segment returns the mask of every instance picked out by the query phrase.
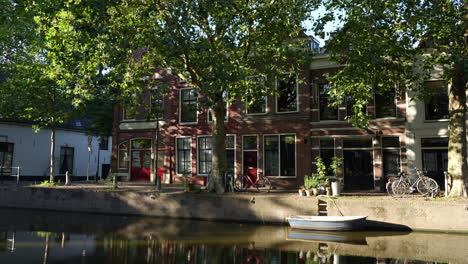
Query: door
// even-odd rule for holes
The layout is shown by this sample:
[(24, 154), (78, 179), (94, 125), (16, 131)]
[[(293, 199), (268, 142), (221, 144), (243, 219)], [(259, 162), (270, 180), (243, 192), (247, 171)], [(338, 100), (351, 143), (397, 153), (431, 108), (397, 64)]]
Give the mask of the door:
[(366, 190), (373, 189), (374, 187), (373, 171), (372, 154), (371, 150), (344, 150), (344, 188), (347, 190)]
[(422, 150), (423, 158), (423, 171), (427, 171), (426, 176), (430, 177), (436, 180), (441, 190), (445, 190), (445, 180), (444, 171), (447, 171), (448, 167), (448, 151), (445, 149), (435, 149), (431, 150)]
[(132, 152), (131, 163), (131, 180), (134, 181), (150, 181), (151, 159), (151, 151), (149, 150), (133, 150)]

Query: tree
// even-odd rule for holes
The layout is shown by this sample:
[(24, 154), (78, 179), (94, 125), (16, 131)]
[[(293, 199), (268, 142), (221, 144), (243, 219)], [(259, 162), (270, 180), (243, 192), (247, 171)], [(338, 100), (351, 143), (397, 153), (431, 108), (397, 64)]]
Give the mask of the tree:
[[(136, 37), (145, 40), (140, 44), (148, 48), (145, 58), (148, 62), (161, 67), (170, 68), (197, 90), (200, 96), (199, 101), (204, 108), (210, 109), (213, 121), (212, 125), (213, 135), (212, 176), (208, 189), (220, 193), (224, 192), (223, 175), (226, 170), (225, 137), (226, 133), (224, 121), (226, 99), (233, 101), (239, 98), (246, 101), (247, 95), (260, 96), (275, 92), (272, 84), (278, 74), (286, 72), (296, 72), (307, 57), (306, 50), (308, 38), (304, 35), (301, 24), (306, 18), (311, 6), (310, 1), (251, 1), (247, 0), (225, 1), (199, 0), (201, 1), (148, 1), (143, 4), (131, 6), (133, 13), (141, 14), (139, 23), (134, 23), (138, 28)], [(249, 76), (265, 76), (270, 85), (263, 86), (253, 80), (247, 81)], [(124, 24), (130, 24), (126, 19)]]
[(325, 24), (331, 21), (340, 22), (343, 26), (331, 33), (330, 38), (325, 45), (331, 59), (346, 66), (336, 74), (328, 77), (333, 87), (330, 94), (338, 105), (347, 96), (352, 96), (355, 101), (353, 121), (358, 126), (366, 126), (368, 119), (362, 109), (375, 92), (381, 94), (393, 89), (418, 91), (421, 97), (426, 97), (431, 92), (424, 88), (423, 82), (436, 67), (443, 67), (443, 77), (450, 86), (449, 97), (450, 127), (448, 159), (448, 171), (453, 181), (450, 196), (467, 196), (468, 175), (466, 153), (466, 100), (467, 30), (467, 6), (463, 1), (453, 0), (442, 1), (438, 0), (399, 0), (377, 1), (345, 0), (327, 0), (323, 3), (329, 12), (316, 21), (316, 29), (323, 37)]

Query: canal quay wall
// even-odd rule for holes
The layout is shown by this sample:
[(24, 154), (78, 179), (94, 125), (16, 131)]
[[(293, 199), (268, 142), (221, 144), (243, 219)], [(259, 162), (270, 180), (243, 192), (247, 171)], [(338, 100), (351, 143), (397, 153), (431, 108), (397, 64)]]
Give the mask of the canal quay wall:
[(159, 193), (148, 190), (124, 190), (107, 188), (98, 190), (78, 188), (53, 187), (14, 187), (10, 186), (6, 187), (0, 186), (0, 207), (94, 213), (107, 214), (130, 215), (225, 221), (240, 221), (262, 223), (275, 223), (282, 224), (286, 223), (286, 217), (294, 215), (318, 215), (320, 210), (330, 216), (344, 216), (366, 215), (370, 221), (371, 228), (379, 229), (383, 228), (403, 230), (425, 230), (451, 232), (468, 232), (468, 199), (451, 200), (426, 200), (420, 197), (416, 198), (366, 197), (341, 197), (337, 199), (332, 199), (325, 197), (302, 197), (295, 194), (266, 194), (250, 193), (217, 195), (208, 193), (185, 193), (181, 192), (167, 193)]

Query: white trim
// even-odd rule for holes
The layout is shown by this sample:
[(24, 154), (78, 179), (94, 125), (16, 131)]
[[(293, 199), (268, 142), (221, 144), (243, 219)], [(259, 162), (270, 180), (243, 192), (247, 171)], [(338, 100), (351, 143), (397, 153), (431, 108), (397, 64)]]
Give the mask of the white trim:
[[(282, 114), (295, 113), (299, 112), (299, 83), (298, 81), (299, 77), (297, 73), (293, 73), (287, 72), (282, 74), (283, 76), (288, 75), (294, 74), (296, 77), (296, 110), (294, 111), (279, 112), (278, 109), (278, 95), (275, 96), (275, 113), (278, 114)], [(275, 90), (278, 91), (278, 77), (275, 77)]]
[[(338, 106), (336, 110), (337, 112), (337, 119), (321, 119), (320, 105), (320, 97), (321, 99), (320, 92), (320, 85), (328, 85), (332, 86), (328, 83), (317, 83), (314, 88), (318, 90), (317, 91), (316, 93), (318, 97), (317, 103), (318, 107), (319, 117), (318, 115), (319, 121), (320, 122), (330, 122), (343, 121), (341, 120), (340, 119), (340, 108), (344, 108), (339, 106)], [(347, 110), (345, 106), (345, 110)], [(346, 116), (347, 112), (345, 115)]]
[[(297, 178), (297, 137), (296, 133), (282, 133), (278, 134), (263, 134), (262, 136), (263, 152), (262, 150), (263, 160), (263, 171), (265, 176), (266, 176), (265, 171), (265, 160), (266, 162), (265, 155), (265, 148), (264, 143), (265, 137), (270, 136), (277, 136), (279, 140), (278, 141), (278, 161), (279, 167), (278, 176), (267, 176), (270, 178)], [(295, 157), (294, 156), (295, 168), (295, 175), (293, 176), (285, 176), (281, 175), (281, 163), (280, 165), (281, 157), (281, 136), (290, 136), (293, 135), (294, 137), (294, 145), (295, 149), (294, 153)]]
[(192, 147), (193, 141), (191, 136), (179, 136), (175, 137), (175, 175), (179, 177), (183, 175), (184, 174), (179, 173), (178, 168), (178, 148), (177, 139), (182, 138), (189, 138), (190, 140), (190, 177), (192, 177), (193, 171), (192, 162), (193, 164), (193, 160), (192, 151), (193, 153)]
[(125, 118), (126, 116), (125, 111), (126, 113), (126, 107), (122, 106), (122, 120), (120, 120), (121, 122), (130, 121), (136, 121), (136, 117), (135, 117), (131, 119), (127, 119)]
[(196, 140), (196, 175), (199, 176), (207, 177), (209, 174), (210, 173), (203, 174), (199, 172), (199, 162), (200, 158), (199, 151), (199, 138), (204, 138), (211, 137), (212, 143), (212, 149), (211, 147), (212, 154), (211, 154), (213, 157), (213, 135), (197, 135)]
[[(258, 156), (259, 150), (259, 135), (257, 134), (247, 134), (241, 136), (241, 144), (242, 158), (241, 163), (242, 161), (242, 171), (241, 173), (243, 174), (245, 170), (244, 165), (244, 152), (253, 152), (253, 151), (257, 152), (257, 177), (259, 173), (259, 154)], [(257, 145), (255, 150), (244, 150), (244, 144), (243, 146), (244, 138), (244, 137), (248, 137), (251, 136), (255, 136), (257, 141)]]
[[(265, 98), (265, 111), (261, 113), (248, 113), (248, 107), (246, 103), (247, 102), (243, 102), (244, 104), (245, 112), (247, 116), (265, 115), (268, 114), (269, 110), (268, 107), (268, 97), (267, 95), (263, 96), (261, 96)], [(265, 76), (258, 75), (255, 75), (251, 76), (247, 76), (246, 79), (252, 78), (251, 79), (257, 78), (257, 81), (259, 78), (263, 78), (263, 86), (265, 86), (265, 82), (267, 81), (267, 77)]]
[[(236, 134), (226, 134), (226, 137), (231, 136), (235, 137), (234, 138), (234, 146), (233, 148), (229, 148), (229, 150), (234, 150), (234, 171), (232, 177), (234, 177), (235, 178), (237, 174), (236, 175), (237, 171), (237, 153), (236, 148), (237, 138)], [(226, 152), (228, 150), (227, 146), (226, 148)]]
[[(152, 104), (151, 91), (160, 89), (159, 88), (159, 86), (157, 85), (149, 89), (150, 95), (149, 93), (149, 98), (150, 114), (152, 110)], [(161, 110), (164, 110), (165, 101), (164, 99), (165, 97), (163, 93), (161, 93)], [(160, 121), (164, 120), (164, 113), (162, 113), (162, 114), (159, 118), (149, 119), (152, 121)]]
[[(117, 145), (118, 159), (117, 157), (118, 166), (117, 166), (119, 170), (122, 169), (122, 170), (125, 169), (129, 170), (130, 168), (130, 143), (128, 139), (127, 141), (121, 142), (121, 143)], [(120, 149), (121, 151), (120, 145), (122, 145), (123, 144), (127, 144), (127, 149), (126, 147), (127, 155), (128, 160), (127, 161), (128, 163), (126, 168), (120, 166)]]
[(179, 93), (178, 116), (178, 123), (181, 125), (193, 125), (198, 124), (198, 117), (199, 113), (198, 108), (198, 94), (196, 97), (196, 121), (190, 122), (181, 122), (181, 116), (182, 112), (181, 109), (182, 94), (182, 90), (190, 90), (192, 89), (196, 91), (198, 89), (191, 87), (182, 87), (184, 88), (179, 88)]

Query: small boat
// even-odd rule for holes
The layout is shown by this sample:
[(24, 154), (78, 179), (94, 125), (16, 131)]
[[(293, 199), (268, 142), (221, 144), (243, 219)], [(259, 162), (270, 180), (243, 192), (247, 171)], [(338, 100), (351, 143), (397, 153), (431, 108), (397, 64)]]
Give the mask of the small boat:
[(311, 230), (334, 231), (344, 231), (357, 230), (362, 229), (366, 221), (367, 216), (292, 216), (287, 218), (289, 224), (292, 228), (301, 229)]

